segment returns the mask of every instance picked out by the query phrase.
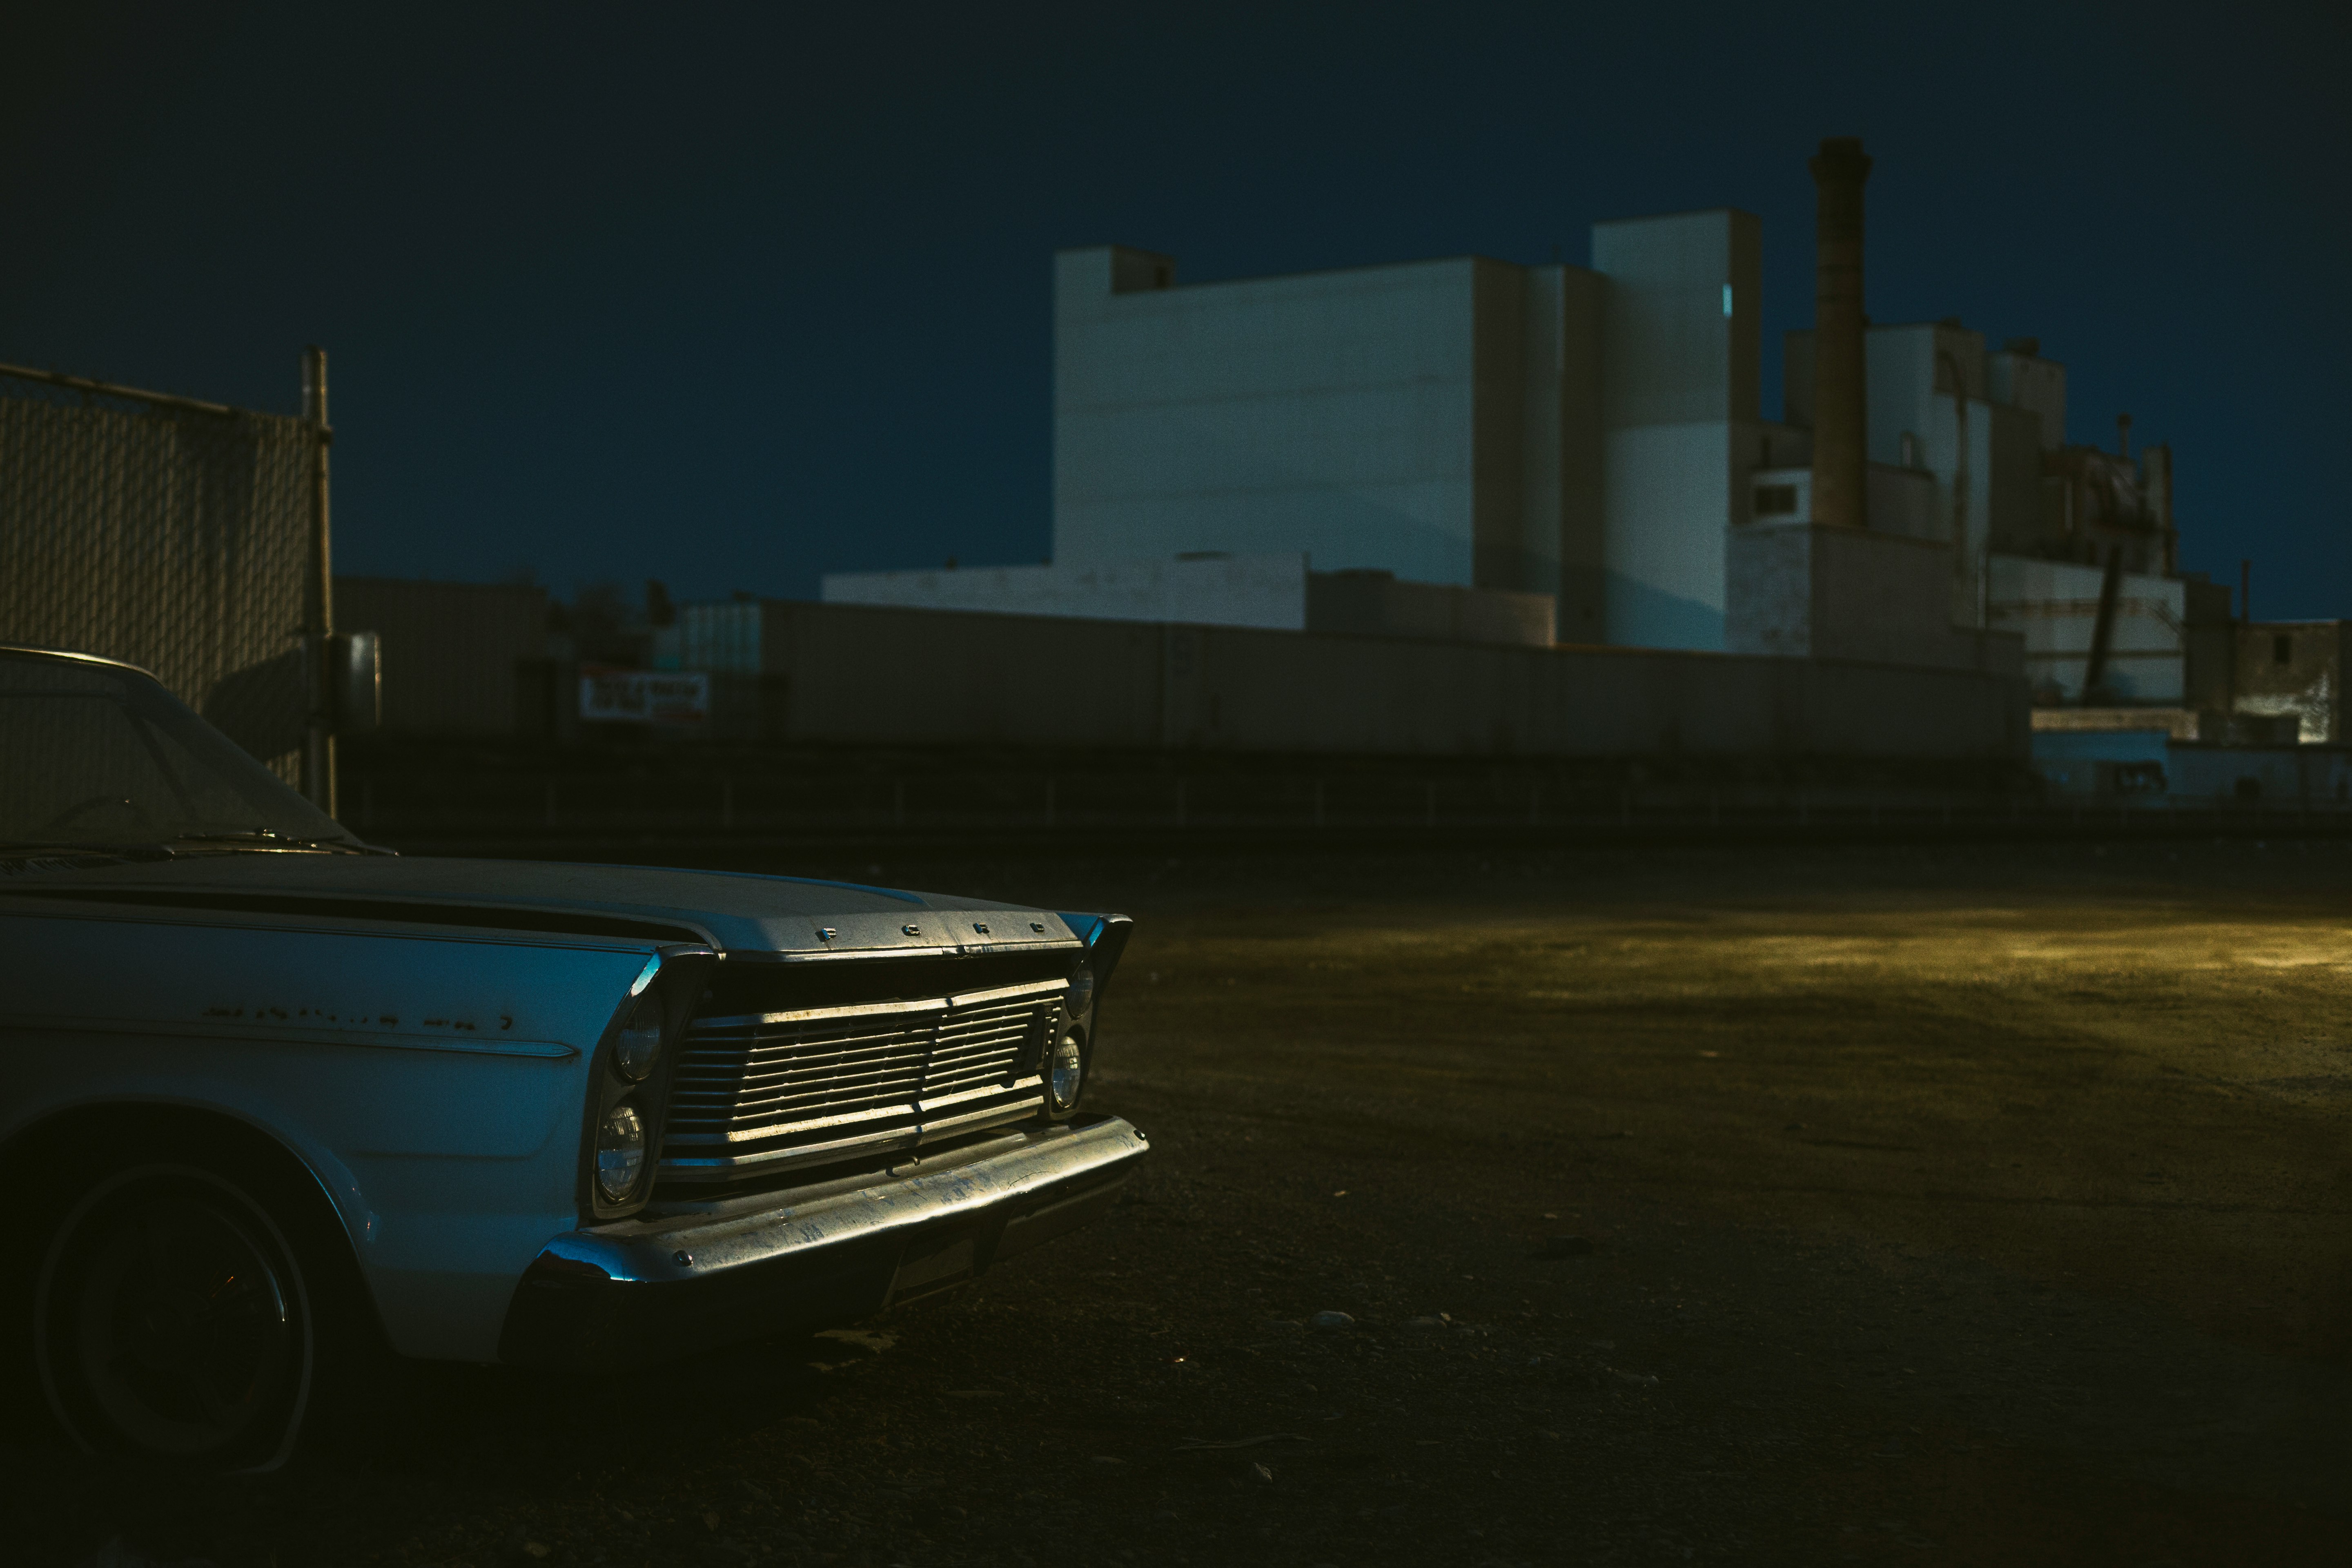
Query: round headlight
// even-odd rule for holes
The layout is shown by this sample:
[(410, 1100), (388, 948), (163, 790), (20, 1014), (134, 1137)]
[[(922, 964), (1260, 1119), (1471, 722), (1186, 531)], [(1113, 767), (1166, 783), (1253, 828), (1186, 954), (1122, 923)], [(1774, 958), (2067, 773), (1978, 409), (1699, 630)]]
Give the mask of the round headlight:
[(646, 1130), (643, 1119), (635, 1105), (624, 1102), (608, 1111), (598, 1130), (595, 1155), (596, 1181), (601, 1193), (608, 1202), (623, 1202), (635, 1188), (646, 1163)]
[(1096, 990), (1096, 978), (1090, 968), (1081, 965), (1075, 970), (1070, 978), (1066, 1005), (1070, 1016), (1075, 1018), (1083, 1017), (1091, 1006)]
[(1084, 1062), (1080, 1045), (1076, 1034), (1065, 1033), (1053, 1049), (1047, 1063), (1047, 1086), (1055, 1110), (1066, 1111), (1076, 1104), (1083, 1088)]
[(615, 1043), (614, 1060), (616, 1070), (632, 1081), (643, 1080), (653, 1069), (661, 1047), (666, 1019), (662, 1005), (652, 995), (641, 996), (626, 1020)]

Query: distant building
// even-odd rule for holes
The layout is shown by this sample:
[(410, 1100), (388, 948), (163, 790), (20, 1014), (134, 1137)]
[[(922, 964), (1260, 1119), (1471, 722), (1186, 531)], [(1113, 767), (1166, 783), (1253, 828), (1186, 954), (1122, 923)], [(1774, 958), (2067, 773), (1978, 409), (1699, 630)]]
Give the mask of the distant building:
[(1308, 562), (1297, 552), (1236, 555), (1211, 552), (1177, 557), (901, 572), (829, 574), (822, 579), (821, 596), (824, 603), (1219, 625), (1291, 630), (1306, 629)]
[(542, 733), (548, 729), (552, 672), (549, 660), (547, 593), (538, 586), (337, 575), (333, 582), (338, 623), (346, 631), (374, 631), (379, 637), (382, 725), (388, 732), (489, 736)]
[[(1760, 221), (1724, 208), (1596, 224), (1587, 268), (1459, 258), (1185, 285), (1171, 255), (1111, 245), (1055, 257), (1053, 557), (1042, 566), (828, 576), (824, 596), (835, 604), (1458, 640), (1530, 641), (1546, 601), (1558, 643), (1764, 657), (1983, 677), (2034, 704), (2035, 755), (2160, 744), (2218, 747), (2339, 742), (2344, 661), (2336, 623), (2263, 630), (2235, 621), (2229, 589), (2179, 570), (2171, 447), (2134, 445), (2124, 416), (2113, 448), (2068, 441), (2067, 370), (2028, 337), (1993, 347), (1958, 321), (1872, 325), (1864, 309), (1864, 192), (1872, 164), (1855, 140), (1830, 139), (1811, 163), (1818, 192), (1814, 326), (1786, 334), (1780, 418), (1760, 409)], [(2104, 790), (2157, 776), (2102, 753)]]
[(2344, 711), (2349, 623), (2340, 620), (2243, 623), (2236, 627), (2230, 711), (2242, 727), (2252, 721), (2269, 721), (2303, 743), (2341, 745), (2350, 741)]
[[(1862, 310), (1862, 189), (1870, 168), (1857, 143), (1830, 142), (1814, 169), (1849, 250), (1822, 260), (1843, 278), (1834, 323), (1854, 357), (1819, 364), (1813, 328), (1787, 334), (1780, 420), (1759, 409), (1760, 220), (1729, 209), (1611, 221), (1592, 228), (1590, 267), (1526, 267), (1475, 257), (1195, 285), (1180, 284), (1173, 257), (1113, 246), (1055, 258), (1055, 562), (1093, 565), (1202, 552), (1298, 551), (1318, 569), (1380, 568), (1419, 581), (1556, 595), (1562, 640), (1994, 668), (2011, 662), (1987, 637), (2021, 637), (2028, 680), (2044, 703), (2198, 701), (2189, 668), (2198, 628), (2228, 626), (2228, 594), (2178, 574), (2169, 447), (2112, 451), (2066, 443), (2066, 369), (2025, 338), (1995, 350), (1957, 321), (1871, 326)], [(1816, 405), (1825, 368), (1855, 467), (1852, 510), (1816, 509)]]
[(821, 596), (828, 604), (1146, 621), (1549, 647), (1556, 639), (1555, 602), (1550, 595), (1405, 581), (1384, 570), (1311, 571), (1305, 553), (1233, 556), (1211, 551), (1170, 559), (825, 575)]
[(1112, 246), (1055, 258), (1055, 560), (1092, 563), (1201, 551), (1298, 550), (1322, 570), (1386, 569), (1402, 580), (1555, 595), (1562, 641), (1703, 648), (1723, 647), (1723, 540), (1757, 419), (1759, 222), (1748, 214), (1717, 211), (1599, 225), (1591, 268), (1532, 267), (1473, 257), (1178, 287), (1173, 258)]

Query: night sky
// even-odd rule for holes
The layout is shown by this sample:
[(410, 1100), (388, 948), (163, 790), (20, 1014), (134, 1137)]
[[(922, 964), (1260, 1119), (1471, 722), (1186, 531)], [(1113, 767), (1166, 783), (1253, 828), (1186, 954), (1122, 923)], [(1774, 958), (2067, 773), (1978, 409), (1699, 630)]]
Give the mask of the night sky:
[(2251, 555), (2258, 616), (2352, 616), (2352, 531), (2339, 494), (2352, 398), (2346, 12), (2244, 6), (1692, 6), (487, 7), (69, 6), (52, 1), (0, 17), (0, 358), (291, 413), (304, 342), (331, 353), (339, 569), (476, 580), (666, 580), (677, 595), (814, 595), (822, 571), (1040, 560), (1049, 551), (1049, 253), (1116, 241), (1174, 252), (1182, 282), (1462, 254), (1583, 263), (1593, 219), (1732, 205), (1765, 220), (1766, 414), (1779, 408), (1779, 332), (1810, 323), (1812, 194), (1803, 162), (1823, 134), (1861, 134), (1872, 154), (1868, 308), (1881, 322), (1958, 315), (1993, 340), (2032, 333), (2070, 370), (2072, 439), (2113, 445), (2116, 413), (2175, 448), (2185, 565), (2230, 580)]

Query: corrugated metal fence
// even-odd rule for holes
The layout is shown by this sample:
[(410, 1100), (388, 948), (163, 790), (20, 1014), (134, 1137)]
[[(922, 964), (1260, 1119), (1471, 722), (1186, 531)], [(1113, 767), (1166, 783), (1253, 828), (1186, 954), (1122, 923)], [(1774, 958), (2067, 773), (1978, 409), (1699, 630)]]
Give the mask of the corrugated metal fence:
[(0, 643), (73, 648), (143, 666), (248, 750), (290, 778), (297, 776), (310, 703), (304, 629), (320, 619), (313, 598), (311, 464), (318, 427), (307, 421), (0, 367)]

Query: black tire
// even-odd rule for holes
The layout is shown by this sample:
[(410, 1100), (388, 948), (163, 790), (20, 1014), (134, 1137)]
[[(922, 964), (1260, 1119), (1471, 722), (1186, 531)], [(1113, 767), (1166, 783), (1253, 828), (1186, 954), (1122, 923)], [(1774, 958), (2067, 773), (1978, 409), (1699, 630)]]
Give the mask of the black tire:
[(296, 1206), (272, 1193), (267, 1176), (165, 1157), (152, 1163), (123, 1164), (80, 1179), (48, 1240), (30, 1303), (35, 1369), (51, 1411), (78, 1444), (95, 1454), (176, 1468), (248, 1471), (276, 1468), (289, 1457), (312, 1405), (320, 1358), (319, 1268), (306, 1265)]

